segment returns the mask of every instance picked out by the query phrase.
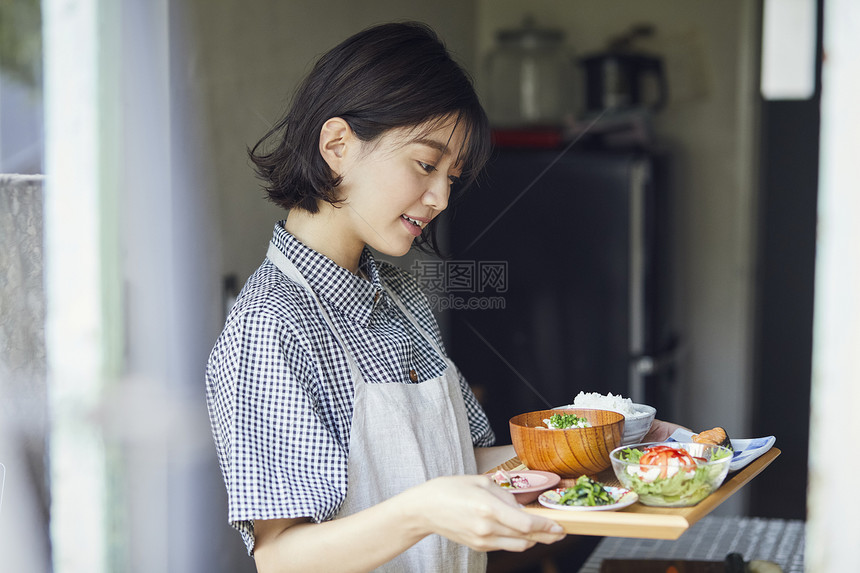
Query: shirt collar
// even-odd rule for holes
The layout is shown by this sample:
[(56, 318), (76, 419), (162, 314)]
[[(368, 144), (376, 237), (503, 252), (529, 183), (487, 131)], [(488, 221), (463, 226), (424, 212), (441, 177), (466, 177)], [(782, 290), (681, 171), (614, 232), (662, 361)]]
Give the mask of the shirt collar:
[(361, 325), (367, 326), (375, 308), (388, 303), (387, 296), (382, 286), (376, 262), (370, 250), (365, 246), (359, 261), (359, 269), (367, 278), (362, 278), (343, 268), (327, 257), (305, 245), (284, 229), (284, 221), (280, 221), (275, 227), (272, 242), (296, 267), (317, 295)]

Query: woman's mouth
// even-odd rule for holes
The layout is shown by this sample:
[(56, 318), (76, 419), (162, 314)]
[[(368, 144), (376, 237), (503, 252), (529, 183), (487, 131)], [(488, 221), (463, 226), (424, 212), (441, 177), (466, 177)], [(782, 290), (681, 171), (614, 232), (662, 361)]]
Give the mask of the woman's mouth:
[(421, 221), (410, 217), (404, 214), (400, 218), (409, 233), (416, 237), (420, 235), (427, 222)]

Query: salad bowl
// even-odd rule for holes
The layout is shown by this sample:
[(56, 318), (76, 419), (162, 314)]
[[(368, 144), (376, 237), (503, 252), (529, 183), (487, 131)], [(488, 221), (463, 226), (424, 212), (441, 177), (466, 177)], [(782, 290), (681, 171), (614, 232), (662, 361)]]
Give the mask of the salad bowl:
[(618, 447), (609, 454), (614, 473), (623, 486), (639, 494), (639, 502), (645, 505), (661, 507), (683, 507), (696, 505), (719, 487), (727, 475), (732, 458), (732, 450), (721, 446), (688, 442), (664, 442), (660, 443), (645, 443)]
[[(625, 420), (623, 415), (614, 411), (576, 408), (562, 410), (552, 409), (529, 412), (515, 416), (509, 422), (512, 442), (518, 458), (530, 469), (552, 472), (566, 478), (597, 474), (610, 466), (610, 452), (621, 444)], [(570, 414), (585, 419), (589, 426), (561, 429), (550, 429), (543, 423), (554, 414)]]

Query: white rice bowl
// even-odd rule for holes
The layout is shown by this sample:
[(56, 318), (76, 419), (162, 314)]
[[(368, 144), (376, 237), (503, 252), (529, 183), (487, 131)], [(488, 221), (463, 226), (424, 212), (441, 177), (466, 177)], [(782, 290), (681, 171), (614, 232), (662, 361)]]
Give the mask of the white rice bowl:
[(556, 409), (587, 408), (615, 411), (625, 416), (624, 434), (620, 445), (628, 445), (640, 442), (651, 426), (656, 414), (656, 409), (650, 405), (633, 403), (631, 399), (609, 393), (605, 395), (594, 392), (590, 393), (580, 392), (575, 398), (572, 404), (556, 407)]

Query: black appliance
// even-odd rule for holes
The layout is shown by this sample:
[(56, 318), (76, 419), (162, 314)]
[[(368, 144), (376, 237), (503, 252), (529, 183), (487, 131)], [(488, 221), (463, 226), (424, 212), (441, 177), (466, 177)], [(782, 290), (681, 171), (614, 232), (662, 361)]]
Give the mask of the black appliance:
[(586, 91), (585, 96), (586, 112), (598, 112), (609, 109), (647, 108), (654, 112), (664, 107), (668, 99), (668, 87), (662, 60), (658, 57), (640, 53), (610, 52), (595, 54), (582, 58), (580, 64), (584, 70)]
[[(663, 419), (673, 419), (671, 392), (674, 354), (677, 343), (671, 323), (670, 261), (670, 205), (664, 157), (643, 152), (565, 151), (558, 149), (501, 149), (497, 149), (478, 186), (455, 208), (449, 227), (451, 259), (445, 264), (478, 270), (470, 289), (447, 293), (462, 298), (445, 316), (452, 358), (473, 386), (501, 443), (510, 443), (508, 419), (517, 414), (571, 403), (578, 391), (613, 392), (656, 406)], [(496, 269), (493, 281), (486, 281), (479, 271), (483, 266)]]

